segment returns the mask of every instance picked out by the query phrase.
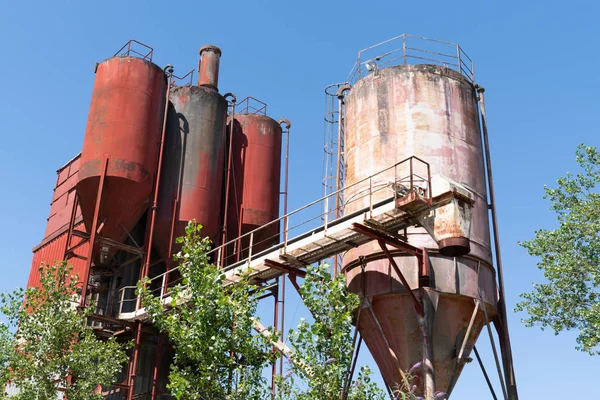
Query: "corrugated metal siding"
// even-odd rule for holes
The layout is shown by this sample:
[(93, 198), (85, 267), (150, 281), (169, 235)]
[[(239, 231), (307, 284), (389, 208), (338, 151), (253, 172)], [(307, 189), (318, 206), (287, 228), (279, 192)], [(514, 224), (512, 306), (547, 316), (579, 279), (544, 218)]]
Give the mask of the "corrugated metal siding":
[[(50, 214), (47, 221), (47, 225), (44, 238), (47, 238), (69, 224), (72, 209), (75, 198), (75, 187), (77, 183), (77, 176), (79, 168), (80, 158), (80, 154), (74, 158), (57, 172), (57, 180), (52, 199), (50, 210)], [(78, 208), (76, 215), (81, 217), (81, 212)]]
[[(54, 239), (37, 248), (34, 253), (32, 265), (27, 287), (39, 287), (40, 283), (40, 277), (39, 268), (42, 263), (52, 264), (63, 259), (68, 232), (66, 230)], [(77, 258), (71, 258), (69, 262), (73, 267), (73, 273), (82, 276), (85, 265), (85, 261)], [(87, 256), (89, 249), (89, 242), (76, 249), (77, 255)], [(82, 239), (74, 237), (71, 242), (71, 246), (77, 243), (77, 241)], [(83, 223), (76, 227), (79, 229), (83, 229)]]

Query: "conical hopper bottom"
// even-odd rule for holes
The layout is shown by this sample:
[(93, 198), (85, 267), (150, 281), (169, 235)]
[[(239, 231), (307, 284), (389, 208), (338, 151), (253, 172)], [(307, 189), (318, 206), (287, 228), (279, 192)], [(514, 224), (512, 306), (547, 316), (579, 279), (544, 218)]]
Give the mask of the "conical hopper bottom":
[[(359, 325), (359, 329), (364, 341), (374, 358), (385, 380), (391, 388), (403, 388), (403, 382), (400, 368), (412, 378), (410, 383), (417, 386), (416, 394), (422, 394), (421, 369), (417, 365), (423, 358), (422, 334), (415, 313), (412, 300), (408, 293), (397, 293), (373, 297), (371, 308), (363, 301)], [(433, 360), (436, 391), (447, 392), (454, 372), (454, 380), (458, 379), (464, 364), (456, 366), (458, 354), (475, 307), (473, 299), (466, 296), (439, 294), (435, 311), (432, 328)], [(475, 320), (465, 347), (463, 358), (468, 357), (485, 323), (484, 311), (480, 308), (476, 315)]]

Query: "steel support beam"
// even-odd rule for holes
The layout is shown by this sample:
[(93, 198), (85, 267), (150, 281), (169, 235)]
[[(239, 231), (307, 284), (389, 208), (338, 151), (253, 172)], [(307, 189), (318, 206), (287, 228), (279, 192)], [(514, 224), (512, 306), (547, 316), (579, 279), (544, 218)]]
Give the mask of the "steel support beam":
[(83, 276), (83, 282), (80, 302), (80, 306), (85, 307), (90, 274), (93, 257), (94, 247), (96, 239), (99, 215), (105, 180), (107, 174), (109, 159), (106, 157), (104, 164), (103, 171), (100, 177), (99, 181), (93, 218), (89, 242), (89, 248)]
[(306, 272), (298, 268), (286, 265), (272, 260), (266, 259), (264, 262), (265, 266), (293, 275), (297, 276), (301, 278), (305, 278), (306, 274)]

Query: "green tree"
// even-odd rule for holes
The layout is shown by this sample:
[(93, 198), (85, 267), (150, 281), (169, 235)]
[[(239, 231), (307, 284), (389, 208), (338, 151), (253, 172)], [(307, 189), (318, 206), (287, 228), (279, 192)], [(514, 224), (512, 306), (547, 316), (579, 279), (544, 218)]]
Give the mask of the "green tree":
[(556, 211), (559, 227), (551, 230), (542, 229), (535, 232), (535, 238), (519, 243), (533, 256), (539, 259), (537, 267), (542, 270), (547, 281), (546, 283), (534, 283), (532, 292), (520, 295), (523, 299), (517, 306), (515, 311), (526, 311), (530, 316), (522, 321), (528, 326), (540, 325), (542, 329), (551, 328), (557, 334), (565, 330), (578, 330), (577, 349), (593, 354), (599, 354), (600, 332), (600, 197), (597, 186), (600, 181), (600, 154), (596, 148), (582, 144), (577, 148), (576, 159), (582, 171), (574, 175), (569, 173), (558, 179), (558, 187), (554, 189), (546, 187), (544, 198), (552, 202), (551, 210)]
[(260, 292), (257, 287), (251, 285), (245, 275), (237, 282), (227, 283), (223, 271), (211, 263), (207, 254), (211, 247), (210, 239), (201, 237), (201, 225), (190, 222), (186, 229), (186, 236), (178, 239), (183, 249), (174, 257), (178, 261), (182, 282), (170, 290), (172, 300), (169, 309), (165, 309), (159, 298), (153, 297), (145, 284), (138, 285), (142, 298), (142, 302), (152, 322), (163, 332), (167, 334), (175, 349), (175, 357), (170, 371), (168, 388), (177, 399), (187, 400), (206, 399), (253, 399), (257, 400), (268, 398), (268, 385), (262, 374), (264, 368), (273, 362), (272, 343), (262, 336), (253, 333), (254, 317)]
[[(352, 315), (359, 303), (358, 296), (347, 291), (343, 274), (332, 279), (327, 263), (320, 266), (308, 266), (305, 280), (300, 289), (305, 305), (313, 314), (313, 322), (302, 319), (295, 330), (291, 330), (288, 337), (295, 356), (303, 361), (302, 366), (291, 362), (290, 374), (281, 380), (279, 394), (280, 399), (313, 400), (321, 400), (340, 399), (346, 385), (353, 352), (352, 333)], [(355, 400), (367, 400), (384, 399), (384, 394), (370, 379), (371, 373), (368, 368), (362, 368), (355, 382), (351, 383), (348, 399)], [(301, 378), (296, 383), (296, 377)]]
[[(13, 336), (10, 331), (8, 326), (5, 324), (0, 322), (0, 385), (4, 385), (8, 381), (9, 377), (9, 370), (8, 368), (14, 345), (13, 342)], [(4, 390), (4, 386), (0, 390)]]
[(18, 328), (13, 336), (4, 326), (0, 335), (0, 348), (3, 354), (0, 364), (9, 368), (5, 373), (12, 385), (19, 388), (19, 394), (10, 398), (18, 400), (56, 400), (57, 391), (63, 391), (69, 400), (79, 400), (102, 399), (101, 394), (93, 394), (99, 385), (110, 385), (128, 358), (123, 344), (117, 343), (114, 338), (104, 341), (97, 339), (92, 329), (87, 323), (90, 312), (89, 308), (78, 308), (76, 302), (79, 283), (77, 276), (71, 276), (71, 267), (65, 262), (53, 266), (45, 265), (40, 266), (41, 284), (39, 288), (20, 289), (0, 296), (0, 310), (10, 325)]

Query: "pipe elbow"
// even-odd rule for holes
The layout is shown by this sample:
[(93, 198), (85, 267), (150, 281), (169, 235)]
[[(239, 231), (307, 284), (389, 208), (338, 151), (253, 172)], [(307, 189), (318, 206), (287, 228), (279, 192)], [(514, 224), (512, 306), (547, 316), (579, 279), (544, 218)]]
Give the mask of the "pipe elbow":
[(286, 129), (290, 129), (291, 127), (291, 123), (288, 119), (284, 118), (282, 120), (281, 118), (278, 122), (279, 125), (285, 124), (286, 125)]
[(351, 90), (352, 86), (348, 84), (346, 84), (344, 85), (339, 87), (337, 92), (336, 95), (339, 98), (343, 98), (345, 92)]
[(227, 100), (229, 98), (231, 98), (231, 102), (235, 104), (237, 100), (237, 98), (234, 93), (228, 92), (223, 97)]

